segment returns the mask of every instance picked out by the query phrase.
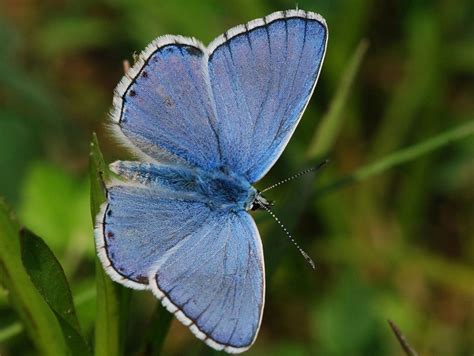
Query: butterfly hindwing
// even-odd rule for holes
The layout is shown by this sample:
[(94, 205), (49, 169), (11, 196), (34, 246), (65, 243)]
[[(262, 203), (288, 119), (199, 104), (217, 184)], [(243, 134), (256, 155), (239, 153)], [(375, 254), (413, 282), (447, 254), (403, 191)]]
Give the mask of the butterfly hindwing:
[(103, 206), (96, 229), (96, 242), (100, 258), (108, 273), (115, 281), (136, 289), (151, 289), (167, 308), (172, 312), (200, 338), (214, 348), (234, 352), (241, 352), (252, 344), (257, 334), (263, 310), (265, 288), (263, 254), (260, 238), (253, 219), (247, 212), (223, 212), (211, 209), (204, 203), (173, 198), (148, 186), (126, 184), (110, 186), (107, 191), (107, 201)]
[(170, 250), (178, 245), (182, 240), (198, 231), (207, 220), (210, 214), (209, 208), (201, 202), (178, 200), (171, 196), (160, 194), (146, 186), (125, 184), (109, 186), (107, 190), (107, 201), (103, 204), (101, 212), (98, 216), (95, 233), (96, 237), (96, 244), (102, 263), (113, 279), (120, 283), (136, 289), (148, 289), (148, 275), (151, 268)]
[(176, 313), (177, 317), (192, 330), (195, 335), (217, 350), (224, 350), (228, 352), (242, 352), (254, 342), (260, 325), (263, 309), (265, 289), (263, 255), (260, 238), (253, 219), (245, 211), (238, 213), (214, 214), (208, 223), (214, 226), (213, 231), (208, 231), (197, 238), (189, 239), (167, 259), (160, 264), (156, 272), (152, 272), (150, 283), (153, 291), (162, 301), (169, 311)]

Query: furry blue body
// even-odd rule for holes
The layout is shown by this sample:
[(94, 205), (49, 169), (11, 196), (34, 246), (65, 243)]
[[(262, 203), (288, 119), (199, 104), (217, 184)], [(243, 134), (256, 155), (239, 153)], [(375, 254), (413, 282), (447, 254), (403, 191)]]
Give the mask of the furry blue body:
[(156, 190), (158, 195), (168, 194), (178, 199), (203, 202), (212, 210), (218, 210), (223, 212), (230, 211), (235, 212), (245, 210), (249, 210), (258, 195), (257, 190), (244, 178), (230, 171), (220, 170), (206, 171), (200, 168), (190, 168), (182, 166), (138, 162), (118, 161), (110, 166), (114, 172), (130, 181), (135, 181), (141, 184), (147, 185)]

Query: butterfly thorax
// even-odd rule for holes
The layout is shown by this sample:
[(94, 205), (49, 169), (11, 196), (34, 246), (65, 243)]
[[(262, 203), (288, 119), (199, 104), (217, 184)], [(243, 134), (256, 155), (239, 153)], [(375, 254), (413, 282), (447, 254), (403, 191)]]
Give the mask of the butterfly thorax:
[(229, 174), (223, 173), (219, 171), (215, 171), (210, 173), (204, 173), (197, 174), (199, 178), (197, 188), (206, 199), (210, 207), (214, 209), (232, 210), (236, 211), (241, 210), (248, 210), (257, 195), (257, 191), (250, 184), (247, 180), (231, 173)]
[(232, 172), (219, 170), (205, 171), (199, 168), (194, 168), (172, 165), (124, 161), (117, 161), (110, 165), (111, 170), (127, 180), (155, 188), (158, 194), (169, 195), (179, 199), (200, 201), (205, 203), (213, 210), (233, 211), (248, 210), (254, 210), (266, 201), (246, 179)]

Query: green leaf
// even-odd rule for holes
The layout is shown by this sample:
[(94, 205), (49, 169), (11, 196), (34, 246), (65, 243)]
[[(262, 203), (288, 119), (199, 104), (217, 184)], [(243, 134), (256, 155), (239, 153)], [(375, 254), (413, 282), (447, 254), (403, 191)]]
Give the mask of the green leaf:
[(71, 292), (63, 270), (61, 266), (52, 252), (42, 239), (27, 230), (23, 230), (21, 234), (21, 253), (23, 264), (33, 283), (44, 299), (56, 316), (63, 332), (64, 338), (72, 355), (85, 355), (90, 353), (87, 343), (81, 333), (72, 298)]
[[(131, 291), (113, 282), (105, 272), (98, 258), (96, 258), (97, 310), (95, 329), (95, 355), (118, 355), (123, 354), (124, 333), (126, 324)], [(91, 190), (91, 211), (93, 223), (100, 209), (100, 205), (105, 201), (105, 187), (104, 180), (108, 180), (109, 172), (100, 149), (96, 135), (94, 133), (90, 148), (90, 168)]]
[(14, 218), (12, 212), (0, 198), (0, 280), (2, 284), (9, 292), (10, 301), (22, 320), (27, 331), (33, 343), (41, 354), (46, 355), (64, 355), (66, 350), (60, 327), (54, 314), (36, 289), (22, 265), (20, 250), (19, 235), (19, 225)]

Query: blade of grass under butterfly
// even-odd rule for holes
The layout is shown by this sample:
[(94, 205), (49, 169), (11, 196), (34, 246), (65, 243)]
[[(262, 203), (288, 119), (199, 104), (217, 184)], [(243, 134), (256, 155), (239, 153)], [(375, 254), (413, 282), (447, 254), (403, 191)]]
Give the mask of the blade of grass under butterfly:
[(442, 147), (470, 136), (474, 135), (474, 122), (473, 120), (448, 131), (414, 145), (391, 154), (371, 164), (361, 167), (352, 173), (342, 177), (323, 187), (317, 189), (315, 195), (320, 196), (341, 188), (349, 184), (356, 183), (382, 173), (398, 165), (408, 162)]
[[(103, 328), (97, 329), (98, 326), (96, 321), (96, 340), (103, 338), (102, 333), (107, 332), (107, 323), (110, 323), (115, 329), (114, 334), (118, 335), (123, 332), (125, 323), (122, 322), (122, 331), (117, 323), (126, 316), (126, 310), (125, 305), (128, 306), (131, 294), (129, 290), (111, 281), (104, 271), (100, 262), (96, 259), (97, 277), (98, 289), (97, 293), (98, 313), (101, 306), (109, 308), (109, 313), (103, 312), (102, 319)], [(90, 156), (91, 164), (90, 168), (91, 176), (91, 212), (94, 220), (99, 210), (100, 206), (105, 199), (104, 181), (110, 178), (108, 168), (104, 161), (98, 142), (96, 135), (94, 134), (91, 144), (91, 151)], [(151, 320), (150, 332), (145, 335), (143, 342), (143, 347), (147, 350), (146, 354), (150, 353), (158, 355), (160, 354), (170, 327), (172, 319), (172, 314), (166, 311), (161, 305), (157, 305), (157, 309)], [(96, 345), (96, 355), (105, 355), (113, 349), (113, 336), (111, 335), (103, 345)], [(101, 300), (109, 299), (114, 302), (105, 304)]]
[(19, 234), (20, 228), (12, 213), (5, 203), (0, 198), (0, 282), (9, 291), (9, 300), (18, 313), (29, 335), (31, 340), (36, 347), (39, 353), (46, 355), (63, 355), (66, 351), (62, 333), (54, 314), (34, 286), (24, 268), (22, 264), (20, 250)]
[(173, 314), (169, 313), (159, 302), (156, 304), (156, 308), (150, 320), (145, 334), (140, 347), (140, 354), (149, 355), (160, 355), (170, 326), (173, 319)]
[(90, 159), (89, 163), (90, 173), (91, 187), (90, 185), (91, 193), (91, 215), (95, 224), (95, 218), (98, 213), (100, 209), (101, 204), (105, 201), (105, 188), (104, 181), (109, 180), (109, 171), (107, 166), (104, 160), (98, 141), (96, 134), (94, 132), (90, 146)]
[[(95, 355), (119, 355), (123, 354), (124, 342), (124, 335), (131, 293), (131, 291), (113, 282), (106, 274), (98, 258), (96, 258), (97, 307), (95, 329), (95, 347), (94, 351)], [(98, 142), (96, 135), (94, 133), (90, 148), (90, 168), (91, 190), (91, 212), (93, 223), (102, 203), (105, 199), (104, 180), (107, 180), (109, 176), (108, 168), (104, 161)]]

